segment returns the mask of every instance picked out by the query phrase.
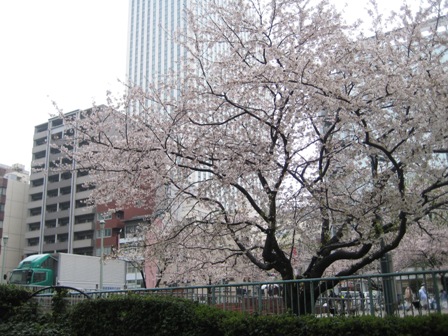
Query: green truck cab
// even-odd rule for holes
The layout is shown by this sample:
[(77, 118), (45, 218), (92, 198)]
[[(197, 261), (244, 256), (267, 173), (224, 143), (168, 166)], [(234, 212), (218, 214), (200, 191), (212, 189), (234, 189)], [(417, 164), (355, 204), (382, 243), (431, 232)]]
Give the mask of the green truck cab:
[(9, 280), (9, 284), (37, 286), (50, 286), (55, 285), (57, 266), (57, 258), (49, 254), (36, 254), (28, 257), (21, 261), (17, 268), (13, 270), (10, 276)]

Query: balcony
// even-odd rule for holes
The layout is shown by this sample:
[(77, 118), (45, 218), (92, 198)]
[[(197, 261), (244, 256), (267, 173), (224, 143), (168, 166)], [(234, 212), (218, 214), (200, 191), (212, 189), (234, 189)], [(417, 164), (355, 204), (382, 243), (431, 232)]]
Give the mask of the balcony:
[(73, 241), (73, 249), (84, 248), (88, 247), (92, 247), (93, 245), (93, 239), (82, 239), (84, 240), (79, 240)]
[(74, 232), (78, 232), (94, 230), (95, 228), (95, 226), (93, 222), (86, 222), (84, 223), (76, 224), (73, 226), (73, 230)]
[(33, 141), (38, 140), (36, 139), (46, 138), (47, 136), (47, 134), (48, 130), (43, 130), (39, 132), (36, 131), (36, 132), (33, 137)]
[(65, 233), (69, 232), (68, 231), (68, 226), (58, 226), (60, 227), (46, 228), (45, 229), (45, 235), (57, 235)]
[(53, 189), (57, 189), (67, 187), (71, 185), (71, 181), (69, 180), (60, 180), (60, 181), (49, 183), (49, 188)]
[(79, 176), (76, 178), (76, 182), (77, 184), (81, 184), (91, 181), (91, 179), (89, 175), (84, 175), (86, 176)]
[(42, 207), (43, 203), (43, 200), (38, 200), (34, 201), (30, 201), (27, 205), (28, 208), (30, 209)]
[(51, 212), (46, 212), (45, 215), (45, 220), (51, 220), (64, 217), (68, 217), (69, 215), (69, 210), (65, 210), (61, 211)]
[(25, 239), (35, 238), (39, 238), (40, 236), (40, 230), (37, 230), (33, 231), (29, 231), (25, 232)]
[(85, 207), (76, 208), (75, 211), (75, 216), (77, 216), (85, 214), (90, 214), (95, 212), (95, 206), (87, 206)]
[(75, 195), (75, 199), (78, 200), (89, 198), (90, 195), (92, 191), (90, 190), (84, 190), (86, 191), (77, 192)]
[(34, 147), (33, 146), (32, 152), (33, 154), (44, 151), (46, 150), (47, 144), (45, 143)]
[(41, 215), (35, 215), (33, 216), (28, 216), (26, 219), (26, 224), (30, 224), (36, 222), (40, 222), (41, 220)]
[(64, 241), (66, 242), (61, 242), (49, 243), (51, 244), (44, 243), (44, 249), (47, 251), (54, 251), (63, 250), (67, 250), (68, 245), (68, 241)]

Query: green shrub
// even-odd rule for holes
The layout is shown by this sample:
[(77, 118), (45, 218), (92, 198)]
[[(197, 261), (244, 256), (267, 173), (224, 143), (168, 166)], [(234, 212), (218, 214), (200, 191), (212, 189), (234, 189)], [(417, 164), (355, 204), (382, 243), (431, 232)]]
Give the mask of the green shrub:
[(71, 330), (67, 327), (69, 326), (59, 323), (54, 323), (50, 321), (19, 321), (9, 320), (4, 323), (0, 323), (0, 335), (5, 336), (72, 336)]
[[(385, 318), (370, 316), (348, 317), (324, 317), (283, 315), (267, 316), (251, 315), (238, 312), (229, 312), (184, 300), (170, 297), (129, 295), (104, 299), (86, 300), (78, 304), (62, 318), (55, 319), (52, 315), (24, 317), (23, 313), (19, 313), (0, 324), (0, 335), (53, 335), (57, 336), (80, 335), (133, 335), (208, 336), (297, 336), (312, 336), (316, 335), (329, 336), (363, 335), (376, 336), (413, 336), (436, 336), (448, 334), (448, 315), (434, 314), (427, 316), (405, 317), (391, 317)], [(55, 308), (61, 303), (58, 299), (54, 302)], [(24, 309), (22, 304), (18, 309)]]
[(191, 330), (193, 329), (195, 304), (190, 301), (166, 297), (147, 296), (143, 297), (135, 296), (127, 296), (118, 298), (108, 299), (86, 300), (76, 305), (70, 315), (70, 322), (75, 335), (137, 335), (192, 335)]
[(29, 298), (31, 293), (27, 290), (23, 288), (9, 285), (0, 285), (0, 322), (5, 320), (14, 315), (17, 308), (23, 305), (27, 302)]

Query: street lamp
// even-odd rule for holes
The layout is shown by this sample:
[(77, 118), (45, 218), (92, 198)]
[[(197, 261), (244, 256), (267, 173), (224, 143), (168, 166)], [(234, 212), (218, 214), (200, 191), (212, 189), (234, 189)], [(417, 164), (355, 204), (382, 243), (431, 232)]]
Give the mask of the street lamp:
[(99, 225), (100, 223), (100, 243), (101, 241), (100, 250), (100, 274), (99, 289), (100, 291), (103, 290), (103, 264), (104, 244), (104, 232), (105, 222), (104, 220), (100, 220)]
[(9, 237), (7, 236), (3, 236), (2, 254), (2, 261), (1, 276), (0, 283), (3, 283), (5, 280), (5, 272), (6, 254), (6, 248)]

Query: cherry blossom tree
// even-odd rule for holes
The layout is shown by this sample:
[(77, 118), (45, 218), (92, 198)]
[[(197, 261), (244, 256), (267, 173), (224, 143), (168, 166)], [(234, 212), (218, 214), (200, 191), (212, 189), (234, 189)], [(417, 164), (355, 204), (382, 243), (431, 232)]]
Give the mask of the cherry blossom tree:
[(420, 221), (408, 227), (407, 233), (401, 242), (398, 248), (393, 252), (394, 268), (397, 271), (403, 271), (409, 268), (445, 269), (448, 265), (448, 248), (447, 244), (448, 240), (448, 221), (446, 213), (436, 213), (431, 216), (431, 219), (428, 218), (423, 221)]
[[(108, 105), (95, 107), (80, 120), (68, 121), (75, 130), (73, 141), (84, 144), (73, 153), (78, 169), (88, 169), (97, 186), (92, 196), (99, 202), (132, 202), (145, 199), (148, 192), (156, 193), (165, 214), (165, 246), (179, 247), (183, 273), (195, 271), (205, 276), (220, 269), (219, 274), (250, 265), (260, 270), (278, 272), (282, 279), (319, 278), (335, 263), (343, 262), (336, 276), (352, 275), (397, 247), (410, 228), (432, 213), (445, 210), (448, 202), (447, 139), (447, 69), (444, 63), (447, 55), (446, 5), (436, 0), (428, 1), (415, 13), (405, 7), (386, 18), (372, 10), (373, 25), (368, 33), (361, 33), (360, 23), (346, 24), (336, 9), (324, 1), (272, 0), (234, 0), (221, 6), (222, 1), (211, 1), (201, 12), (188, 12), (188, 33), (181, 32), (176, 41), (188, 51), (180, 72), (155, 80), (145, 90), (130, 85), (124, 97), (109, 97)], [(299, 305), (310, 306), (310, 294), (294, 286), (291, 290), (299, 299), (286, 302), (297, 313)], [(335, 283), (322, 283), (310, 288), (317, 294)], [(297, 275), (298, 264), (305, 266)]]

